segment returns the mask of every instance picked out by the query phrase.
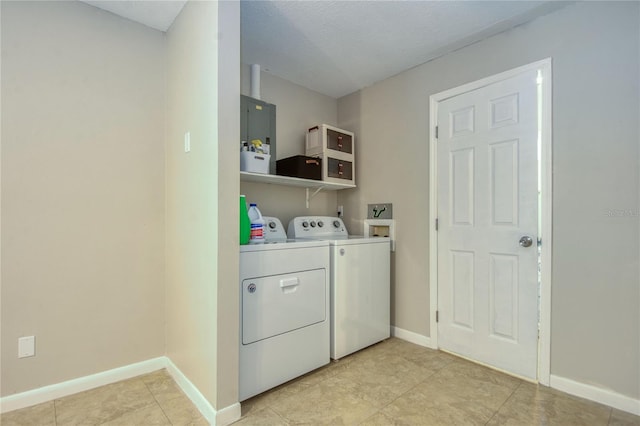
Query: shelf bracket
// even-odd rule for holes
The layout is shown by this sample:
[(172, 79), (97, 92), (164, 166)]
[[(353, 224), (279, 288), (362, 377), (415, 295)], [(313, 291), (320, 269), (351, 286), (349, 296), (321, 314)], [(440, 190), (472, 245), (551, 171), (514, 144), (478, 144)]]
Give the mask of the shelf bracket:
[(306, 207), (308, 210), (310, 200), (314, 198), (324, 187), (318, 187), (310, 196), (310, 192), (309, 188), (306, 188)]

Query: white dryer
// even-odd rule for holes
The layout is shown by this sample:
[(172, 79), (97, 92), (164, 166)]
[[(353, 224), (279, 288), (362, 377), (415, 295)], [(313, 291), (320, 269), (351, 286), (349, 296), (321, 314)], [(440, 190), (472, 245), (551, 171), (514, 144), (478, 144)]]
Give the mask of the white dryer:
[(240, 246), (240, 337), (239, 400), (242, 401), (310, 371), (329, 363), (329, 243), (322, 241), (288, 241), (279, 219), (265, 217), (267, 225), (266, 243)]
[(321, 216), (295, 217), (288, 225), (288, 237), (298, 240), (317, 240), (328, 241), (330, 247), (331, 323), (330, 351), (332, 359), (338, 359), (390, 337), (390, 238), (353, 236), (349, 235), (341, 218)]

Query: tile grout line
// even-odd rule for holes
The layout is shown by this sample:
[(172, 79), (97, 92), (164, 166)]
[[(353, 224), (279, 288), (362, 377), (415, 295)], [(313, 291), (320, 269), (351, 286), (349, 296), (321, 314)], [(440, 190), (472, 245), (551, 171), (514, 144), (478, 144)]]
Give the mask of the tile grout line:
[(173, 423), (166, 413), (164, 409), (160, 403), (157, 399), (156, 396), (149, 387), (147, 383), (143, 380), (142, 381), (143, 383), (153, 398), (156, 404), (160, 409), (170, 425), (173, 425)]
[(493, 419), (504, 406), (515, 394), (518, 389), (522, 386), (523, 382), (521, 379), (518, 385), (499, 407), (498, 407), (490, 418), (485, 422), (485, 426)]
[(283, 416), (271, 407), (268, 406), (264, 408), (270, 410), (273, 412), (280, 418), (288, 425), (292, 424), (291, 423), (289, 419)]
[[(261, 409), (257, 411), (261, 411), (265, 409), (269, 409), (281, 418), (289, 425), (290, 425), (293, 420), (290, 419), (283, 414), (280, 413), (273, 405), (272, 403)], [(321, 378), (318, 382), (303, 390), (306, 391), (320, 385), (321, 383), (334, 376), (336, 374), (332, 374), (332, 375)], [(291, 397), (293, 395), (284, 395), (282, 398), (283, 400)], [(296, 381), (306, 375), (300, 377), (292, 380), (290, 382)]]
[(385, 408), (383, 407), (380, 409), (379, 409), (375, 412), (366, 418), (362, 420), (362, 421), (357, 424), (360, 425), (361, 425), (368, 421), (369, 419), (373, 418), (376, 414), (380, 413), (384, 415), (384, 413), (381, 413), (382, 408)]
[[(395, 401), (404, 396), (418, 387), (437, 374), (444, 366), (439, 369), (434, 371), (422, 381), (418, 383), (406, 391), (402, 393), (386, 404), (381, 407), (375, 412), (370, 416), (365, 419), (358, 424), (362, 424), (374, 416), (379, 413), (383, 414), (382, 410), (387, 407), (394, 403)], [(422, 368), (417, 364), (401, 355), (398, 355), (406, 361), (410, 362), (420, 368)]]
[(57, 406), (55, 398), (53, 401), (54, 408), (54, 422), (55, 426), (58, 426), (57, 413)]
[[(304, 390), (307, 390), (319, 386), (324, 382), (339, 375), (341, 372), (334, 372), (336, 373), (326, 375), (316, 383), (312, 385), (308, 388)], [(271, 406), (265, 407), (268, 408), (282, 418), (290, 425), (292, 420), (279, 412), (275, 407)], [(343, 361), (348, 357), (344, 357), (339, 360), (330, 360), (329, 367), (330, 368), (337, 365), (341, 361), (345, 362)], [(382, 409), (379, 409), (370, 416), (363, 420), (363, 422), (377, 413)], [(345, 365), (348, 365), (355, 360), (353, 359)], [(362, 385), (359, 381), (355, 380), (354, 381), (359, 384)], [(354, 354), (349, 354), (349, 358)], [(288, 398), (291, 396), (287, 396), (283, 398)], [(362, 400), (366, 402), (366, 400)], [(362, 422), (358, 423), (361, 424)]]
[[(259, 410), (257, 410), (257, 412), (261, 411), (265, 409), (269, 409), (285, 420), (287, 424), (291, 424), (292, 420), (288, 418), (285, 414), (281, 413), (273, 404), (270, 404)], [(305, 389), (305, 391), (314, 387), (319, 386), (320, 382), (315, 384), (314, 384)], [(285, 400), (291, 397), (293, 395), (284, 395), (281, 400)], [(322, 379), (321, 382), (324, 380), (326, 379)]]

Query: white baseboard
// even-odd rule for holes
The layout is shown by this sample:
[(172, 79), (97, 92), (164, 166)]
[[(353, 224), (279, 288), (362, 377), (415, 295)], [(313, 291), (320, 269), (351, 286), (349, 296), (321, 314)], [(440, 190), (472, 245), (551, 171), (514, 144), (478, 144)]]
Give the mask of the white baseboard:
[(226, 426), (231, 424), (241, 418), (241, 406), (239, 402), (237, 402), (232, 405), (224, 408), (218, 411), (216, 417), (216, 426)]
[(399, 328), (400, 327), (391, 326), (391, 335), (398, 338), (427, 348), (436, 349), (432, 346), (430, 338), (410, 331)]
[(168, 357), (164, 356), (145, 361), (86, 376), (24, 392), (0, 398), (0, 413), (3, 413), (35, 405), (120, 381), (125, 380), (166, 368), (177, 384), (211, 425), (226, 426), (241, 418), (241, 405), (237, 403), (217, 411), (191, 382), (175, 365)]
[(152, 372), (166, 367), (167, 357), (156, 358), (98, 373), (82, 377), (20, 393), (0, 398), (0, 413), (3, 413), (31, 406), (67, 396), (134, 377)]
[[(640, 416), (640, 400), (606, 389), (578, 382), (565, 378), (553, 375), (550, 375), (550, 387), (567, 393), (576, 396), (607, 405), (632, 414)], [(391, 335), (409, 342), (433, 349), (438, 349), (433, 347), (430, 338), (407, 330), (392, 326), (391, 329)]]
[(610, 390), (579, 382), (562, 377), (556, 376), (552, 374), (550, 377), (550, 387), (567, 393), (576, 396), (610, 406), (618, 409), (627, 412), (640, 416), (640, 400), (614, 392)]
[(216, 410), (194, 385), (177, 367), (168, 357), (167, 359), (167, 370), (181, 389), (194, 404), (209, 423), (209, 424), (214, 425), (216, 424)]
[(201, 393), (197, 388), (175, 365), (171, 360), (167, 358), (167, 369), (169, 373), (174, 379), (178, 385), (187, 396), (194, 404), (209, 423), (211, 425), (226, 426), (241, 418), (241, 407), (239, 403), (234, 404), (217, 411)]

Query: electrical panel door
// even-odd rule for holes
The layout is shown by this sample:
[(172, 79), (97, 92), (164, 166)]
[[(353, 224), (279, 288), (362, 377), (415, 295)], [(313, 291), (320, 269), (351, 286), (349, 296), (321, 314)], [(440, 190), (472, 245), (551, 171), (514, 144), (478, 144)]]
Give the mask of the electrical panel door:
[(269, 170), (269, 174), (276, 174), (276, 106), (247, 96), (241, 95), (241, 128), (240, 135), (241, 141), (247, 141), (250, 147), (252, 140), (258, 139), (265, 145), (269, 146), (270, 161)]

